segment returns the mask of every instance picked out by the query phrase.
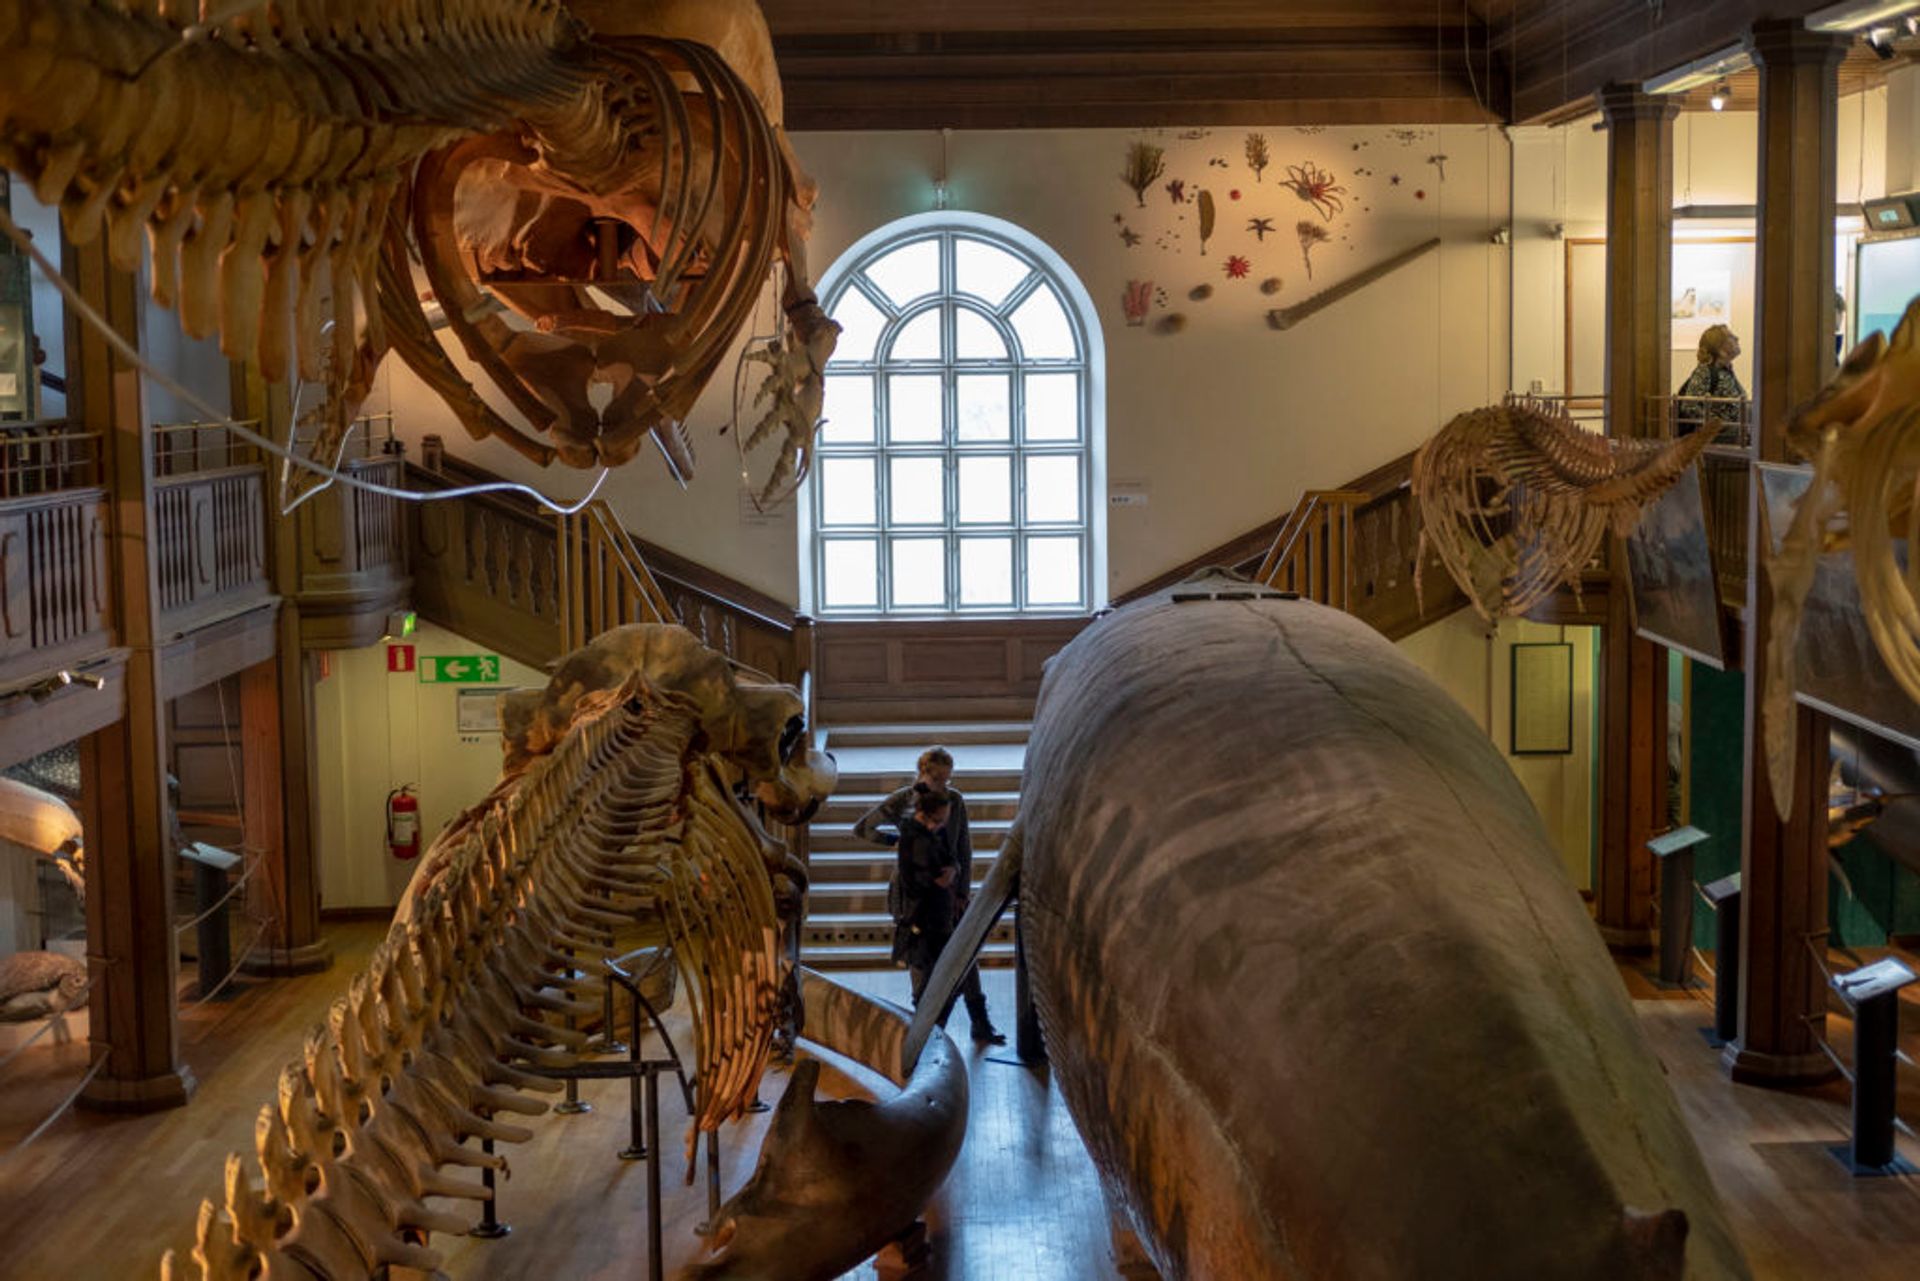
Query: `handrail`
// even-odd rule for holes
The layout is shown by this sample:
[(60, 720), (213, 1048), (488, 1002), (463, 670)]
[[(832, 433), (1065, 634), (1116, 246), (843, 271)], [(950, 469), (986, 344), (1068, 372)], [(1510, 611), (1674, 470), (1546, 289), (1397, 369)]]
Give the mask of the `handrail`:
[(679, 620), (667, 597), (606, 501), (598, 498), (576, 513), (557, 516), (563, 598), (561, 617), (561, 653), (571, 652), (610, 627), (632, 622), (674, 622)]
[(1300, 498), (1255, 575), (1257, 581), (1339, 609), (1348, 609), (1352, 596), (1352, 544), (1354, 511), (1373, 498), (1368, 491), (1353, 489), (1307, 491)]

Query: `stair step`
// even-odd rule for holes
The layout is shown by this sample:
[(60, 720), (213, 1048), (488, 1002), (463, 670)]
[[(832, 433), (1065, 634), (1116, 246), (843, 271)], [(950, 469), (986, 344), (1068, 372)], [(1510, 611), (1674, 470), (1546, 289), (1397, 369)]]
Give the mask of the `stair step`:
[[(809, 827), (809, 846), (814, 852), (829, 851), (858, 852), (872, 850), (890, 853), (890, 847), (878, 846), (854, 834), (853, 823), (823, 823), (815, 820)], [(1013, 825), (1011, 819), (974, 819), (970, 817), (969, 840), (976, 853), (984, 849), (997, 849)]]
[[(844, 746), (836, 744), (830, 735), (827, 750), (834, 757), (842, 776), (881, 775), (912, 781), (917, 772), (918, 750), (906, 747)], [(981, 790), (966, 783), (966, 779), (989, 775), (1018, 776), (1024, 765), (1026, 746), (1023, 742), (1003, 744), (963, 744), (953, 747), (955, 782), (965, 790)]]
[[(878, 946), (866, 944), (810, 944), (803, 947), (802, 963), (817, 970), (887, 970), (897, 968), (891, 959), (890, 945)], [(984, 968), (1012, 968), (1015, 960), (1013, 943), (989, 940), (980, 951), (978, 963)]]
[(829, 749), (860, 746), (903, 746), (912, 748), (915, 753), (935, 744), (950, 748), (959, 745), (1023, 743), (1029, 738), (1032, 726), (1030, 721), (946, 724), (883, 723), (829, 726), (827, 731)]
[[(884, 795), (916, 781), (917, 776), (911, 759), (896, 765), (884, 765), (872, 768), (850, 768), (846, 761), (838, 760), (839, 776), (836, 794)], [(951, 783), (971, 799), (975, 794), (996, 793), (1019, 794), (1022, 784), (1022, 771), (1017, 767), (999, 767), (955, 771)]]
[[(887, 874), (892, 869), (889, 863), (876, 878), (862, 880), (814, 881), (808, 893), (809, 920), (831, 914), (885, 912), (886, 905)], [(971, 892), (978, 892), (983, 881), (975, 881)]]
[[(835, 945), (856, 943), (875, 944), (890, 947), (895, 924), (883, 910), (867, 912), (810, 913), (805, 925), (802, 940), (803, 952), (809, 951), (816, 945)], [(989, 936), (990, 940), (1012, 941), (1013, 933), (1012, 920), (1004, 917)]]
[[(823, 805), (815, 816), (814, 823), (853, 823), (892, 793), (885, 791), (854, 791), (843, 785)], [(985, 820), (1009, 820), (1017, 813), (1019, 801), (1018, 791), (972, 791), (956, 783), (955, 787), (964, 794), (971, 822), (978, 823)]]

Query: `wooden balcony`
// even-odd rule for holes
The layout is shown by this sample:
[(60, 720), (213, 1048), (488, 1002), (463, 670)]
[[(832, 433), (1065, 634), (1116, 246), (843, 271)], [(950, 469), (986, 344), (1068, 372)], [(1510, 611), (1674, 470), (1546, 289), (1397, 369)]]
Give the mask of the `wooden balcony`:
[(157, 479), (154, 487), (158, 541), (157, 574), (162, 634), (178, 635), (269, 602), (272, 595), (266, 553), (265, 468), (256, 463)]
[[(408, 608), (410, 591), (404, 500), (354, 485), (333, 483), (307, 493), (294, 510), (298, 551), (297, 597), (301, 612), (301, 640), (305, 648), (352, 648), (376, 643), (385, 632), (387, 618), (393, 611)], [(369, 422), (354, 434), (360, 454), (342, 460), (340, 470), (352, 479), (398, 490), (407, 485), (407, 465), (388, 423)]]

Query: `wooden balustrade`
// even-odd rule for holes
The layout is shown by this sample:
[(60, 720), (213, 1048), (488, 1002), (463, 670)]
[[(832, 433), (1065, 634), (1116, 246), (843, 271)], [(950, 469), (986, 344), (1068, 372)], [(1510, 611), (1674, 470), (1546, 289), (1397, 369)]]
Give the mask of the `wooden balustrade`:
[[(314, 648), (347, 648), (374, 643), (384, 633), (387, 614), (405, 605), (408, 596), (407, 551), (401, 499), (337, 481), (305, 497), (295, 510), (299, 552), (298, 596), (302, 614), (303, 643)], [(406, 481), (405, 459), (395, 451), (342, 461), (341, 472), (356, 480), (400, 490)]]
[[(505, 492), (414, 505), (409, 520), (415, 601), (422, 615), (532, 665), (545, 667), (582, 639), (621, 622), (647, 620), (677, 621), (739, 665), (796, 684), (807, 662), (797, 650), (806, 643), (787, 607), (667, 551), (631, 538), (605, 502), (596, 502), (570, 518), (554, 518), (526, 499)], [(422, 453), (436, 464), (408, 468), (408, 483), (417, 490), (445, 490), (499, 479), (491, 474), (429, 446)]]
[(1307, 491), (1280, 530), (1255, 576), (1256, 580), (1280, 590), (1297, 592), (1302, 598), (1347, 611), (1353, 604), (1353, 578), (1352, 554), (1355, 511), (1371, 497), (1366, 491), (1355, 489)]
[(113, 644), (110, 592), (106, 578), (110, 514), (106, 491), (96, 487), (0, 501), (0, 683), (50, 671), (103, 651)]
[[(596, 499), (577, 512), (555, 517), (563, 588), (561, 619), (561, 653), (571, 652), (608, 628), (630, 623), (680, 621), (676, 611), (623, 527), (603, 500)], [(715, 646), (727, 652), (727, 645)]]
[(162, 478), (155, 482), (159, 603), (163, 632), (181, 633), (215, 618), (264, 603), (271, 591), (266, 558), (265, 469), (255, 464)]
[[(543, 668), (562, 653), (559, 548), (552, 521), (527, 504), (494, 493), (413, 504), (410, 513), (414, 605), (425, 617), (530, 665)], [(414, 467), (408, 472), (412, 487), (429, 490), (453, 487), (446, 477)]]

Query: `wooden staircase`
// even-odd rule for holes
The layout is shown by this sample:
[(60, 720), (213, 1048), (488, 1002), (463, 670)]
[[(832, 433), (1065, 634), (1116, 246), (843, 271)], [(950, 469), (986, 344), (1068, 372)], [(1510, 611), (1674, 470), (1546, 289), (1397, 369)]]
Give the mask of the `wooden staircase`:
[[(1017, 812), (1028, 723), (965, 725), (884, 725), (837, 727), (828, 730), (828, 747), (840, 765), (840, 787), (813, 820), (810, 833), (812, 883), (802, 941), (802, 961), (818, 969), (883, 969), (891, 967), (892, 922), (886, 910), (886, 887), (896, 861), (893, 848), (865, 843), (852, 833), (855, 822), (894, 789), (913, 782), (918, 753), (938, 742), (957, 758), (953, 784), (967, 799), (974, 858), (975, 888), (986, 875)], [(1013, 931), (1010, 915), (999, 924), (982, 951), (982, 965), (1012, 965)]]

